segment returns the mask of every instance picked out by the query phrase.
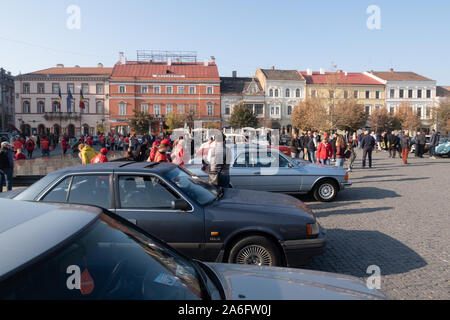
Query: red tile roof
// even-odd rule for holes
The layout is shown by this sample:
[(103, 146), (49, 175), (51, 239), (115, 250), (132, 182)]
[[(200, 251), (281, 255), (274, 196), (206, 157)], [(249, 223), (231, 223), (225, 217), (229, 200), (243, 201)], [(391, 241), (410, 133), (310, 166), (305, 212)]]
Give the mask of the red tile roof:
[[(190, 79), (197, 78), (220, 80), (218, 69), (216, 63), (208, 63), (208, 67), (201, 63), (172, 63), (169, 67), (167, 63), (159, 62), (139, 62), (127, 61), (126, 64), (117, 63), (114, 67), (111, 77), (113, 78), (134, 77), (147, 79), (152, 78), (152, 79), (159, 78), (167, 78), (179, 76), (183, 76)], [(159, 75), (164, 77), (154, 77), (154, 75)]]
[(450, 86), (437, 86), (436, 89), (436, 95), (439, 97), (450, 97)]
[(29, 75), (61, 75), (105, 75), (109, 76), (114, 68), (100, 67), (102, 68), (96, 67), (55, 67), (29, 73)]
[(383, 85), (383, 83), (372, 78), (362, 73), (354, 73), (348, 72), (346, 76), (344, 72), (325, 72), (324, 74), (320, 74), (320, 72), (312, 72), (312, 75), (308, 75), (306, 71), (302, 71), (300, 72), (306, 80), (306, 84), (325, 84), (334, 83), (344, 85)]
[(413, 72), (406, 72), (390, 71), (384, 72), (374, 71), (370, 71), (372, 74), (384, 80), (393, 81), (434, 81), (430, 79)]

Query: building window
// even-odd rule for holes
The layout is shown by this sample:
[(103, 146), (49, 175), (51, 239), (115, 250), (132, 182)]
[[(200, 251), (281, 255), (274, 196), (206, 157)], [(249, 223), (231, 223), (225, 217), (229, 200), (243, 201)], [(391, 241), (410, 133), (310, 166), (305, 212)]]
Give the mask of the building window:
[(171, 104), (166, 104), (166, 114), (172, 113), (173, 111), (173, 105)]
[(185, 112), (185, 105), (183, 104), (178, 104), (177, 109), (179, 114), (184, 114)]
[(354, 98), (354, 99), (358, 99), (358, 92), (356, 89), (353, 94)]
[(103, 87), (104, 89), (103, 85), (104, 84), (97, 84), (96, 87), (96, 94), (103, 94), (103, 90), (104, 92)]
[(424, 108), (425, 110), (426, 118), (429, 119), (431, 115), (430, 111), (430, 107), (426, 107)]
[(404, 98), (404, 91), (405, 90), (401, 89), (399, 91), (399, 98)]
[(59, 92), (59, 84), (57, 83), (53, 83), (52, 86), (52, 93), (54, 94), (58, 94)]
[(300, 89), (296, 89), (296, 98), (300, 98), (301, 94), (300, 96)]
[(229, 115), (231, 114), (231, 110), (230, 105), (225, 105), (225, 109), (224, 113), (225, 115)]
[(329, 98), (332, 99), (334, 98), (334, 90), (329, 90)]
[(366, 91), (365, 93), (365, 97), (366, 99), (370, 99), (370, 91)]
[(264, 104), (255, 104), (255, 114), (258, 115), (263, 115), (264, 111)]
[(431, 97), (431, 90), (427, 90), (426, 95), (427, 99), (430, 99)]
[(81, 86), (81, 87), (83, 94), (85, 94), (89, 93), (89, 85), (87, 83), (83, 83)]
[(390, 97), (391, 99), (395, 98), (395, 89), (390, 89)]
[(154, 94), (160, 94), (161, 90), (160, 92), (161, 89), (160, 86), (156, 86), (152, 89), (154, 90)]
[(213, 116), (214, 114), (214, 105), (212, 103), (208, 103), (207, 106), (207, 115), (209, 116)]
[(44, 83), (38, 83), (38, 93), (42, 94), (45, 93), (45, 87)]
[(126, 86), (119, 86), (119, 93), (126, 93)]
[(55, 113), (60, 111), (60, 106), (58, 101), (54, 101), (53, 104), (52, 112), (53, 111)]
[(422, 108), (421, 107), (417, 107), (417, 116), (420, 118), (422, 118)]
[(126, 115), (127, 113), (127, 107), (126, 103), (121, 102), (120, 104), (119, 102), (119, 115)]
[(72, 92), (70, 93), (74, 93), (74, 85), (73, 83), (69, 83), (68, 85), (67, 83), (67, 93)]
[(278, 106), (273, 106), (272, 104), (271, 109), (271, 111), (270, 112), (272, 116), (275, 116), (280, 114), (280, 107)]
[(28, 83), (23, 83), (23, 93), (26, 94), (30, 93), (30, 84)]
[(156, 116), (160, 116), (161, 112), (161, 105), (159, 104), (155, 104), (154, 107), (154, 115)]
[(392, 107), (391, 105), (390, 109), (390, 113), (391, 115), (395, 113), (395, 107)]
[(143, 94), (147, 94), (148, 92), (148, 86), (142, 86), (141, 89), (141, 93)]
[(290, 89), (286, 89), (286, 97), (289, 98), (290, 96)]
[(148, 104), (141, 104), (141, 112), (147, 114), (148, 114)]
[(43, 101), (39, 101), (37, 105), (38, 106), (37, 110), (38, 108), (38, 113), (45, 113), (45, 105)]
[(190, 86), (189, 89), (189, 94), (195, 94), (196, 92), (196, 87), (194, 86)]
[(213, 94), (213, 87), (212, 86), (208, 86), (207, 89), (207, 94)]
[(344, 90), (344, 99), (347, 99), (348, 97), (348, 91), (346, 90)]
[(168, 86), (165, 88), (166, 94), (173, 94), (173, 87), (172, 86)]
[(279, 95), (279, 90), (277, 89), (275, 89), (274, 94), (275, 92), (275, 97), (278, 97)]
[(177, 93), (180, 94), (184, 94), (185, 92), (185, 87), (183, 86), (178, 86), (177, 89)]
[(189, 109), (191, 114), (196, 114), (197, 110), (197, 105), (193, 104), (191, 105), (190, 105)]
[(411, 98), (409, 99), (413, 98), (413, 91), (414, 90), (410, 89), (408, 91), (408, 98)]
[(23, 104), (23, 113), (29, 113), (31, 112), (30, 107), (30, 102), (28, 101), (24, 101)]
[(99, 114), (103, 114), (103, 101), (97, 101), (96, 104), (96, 113)]
[(417, 91), (417, 98), (420, 99), (422, 98), (422, 91), (423, 90), (419, 89)]
[(365, 111), (367, 115), (371, 115), (371, 105), (365, 105)]
[(287, 114), (290, 115), (292, 114), (292, 106), (289, 105), (287, 108)]
[(270, 89), (269, 92), (269, 96), (271, 97), (275, 96), (274, 95), (273, 89)]
[(375, 97), (376, 99), (380, 99), (380, 91), (376, 91), (375, 93)]
[[(80, 110), (81, 113), (89, 113), (89, 102), (87, 101), (84, 102), (85, 108)], [(72, 103), (73, 101), (72, 110), (74, 110), (74, 106), (75, 102), (73, 100)]]

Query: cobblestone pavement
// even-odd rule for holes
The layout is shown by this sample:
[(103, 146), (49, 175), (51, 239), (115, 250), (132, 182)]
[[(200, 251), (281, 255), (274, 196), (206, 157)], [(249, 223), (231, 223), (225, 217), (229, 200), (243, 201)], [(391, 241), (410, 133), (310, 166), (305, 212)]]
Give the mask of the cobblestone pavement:
[(353, 186), (340, 193), (334, 203), (318, 203), (307, 197), (300, 197), (316, 214), (319, 222), (327, 230), (329, 243), (327, 252), (320, 256), (314, 257), (304, 268), (341, 273), (356, 276), (366, 280), (369, 275), (366, 271), (369, 265), (378, 265), (381, 270), (381, 290), (392, 299), (450, 299), (450, 287), (450, 159), (446, 158), (431, 159), (427, 156), (420, 158), (411, 157), (408, 165), (404, 166), (399, 158), (390, 159), (385, 152), (374, 153), (374, 169), (361, 169), (361, 153), (358, 154), (355, 170), (350, 174)]

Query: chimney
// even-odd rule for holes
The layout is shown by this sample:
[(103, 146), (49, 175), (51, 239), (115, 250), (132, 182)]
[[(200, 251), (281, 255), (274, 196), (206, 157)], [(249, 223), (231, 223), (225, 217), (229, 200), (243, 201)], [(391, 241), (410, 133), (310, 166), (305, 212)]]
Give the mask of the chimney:
[(213, 56), (210, 57), (212, 63), (215, 63), (215, 57)]
[(56, 67), (60, 68), (64, 68), (64, 65), (62, 64), (57, 64)]
[(204, 66), (208, 66), (209, 64), (208, 60), (206, 57), (204, 60)]
[(307, 75), (311, 75), (310, 76), (314, 73), (313, 72), (311, 68), (308, 68), (307, 71)]
[(102, 63), (98, 63), (98, 68), (103, 68), (103, 64)]
[(320, 74), (323, 75), (325, 74), (325, 72), (324, 68), (320, 68)]
[(342, 73), (342, 70), (340, 68), (338, 71), (337, 69), (337, 73)]
[(394, 69), (392, 68), (390, 68), (390, 72), (393, 73), (394, 71)]
[(169, 58), (167, 60), (167, 66), (171, 66), (172, 64), (172, 60), (173, 59)]
[(119, 57), (121, 65), (122, 64), (126, 64), (126, 59), (124, 55), (124, 52), (119, 52)]
[(348, 72), (346, 71), (344, 73), (346, 77), (348, 74)]
[(235, 78), (237, 77), (237, 71), (232, 71), (232, 77)]

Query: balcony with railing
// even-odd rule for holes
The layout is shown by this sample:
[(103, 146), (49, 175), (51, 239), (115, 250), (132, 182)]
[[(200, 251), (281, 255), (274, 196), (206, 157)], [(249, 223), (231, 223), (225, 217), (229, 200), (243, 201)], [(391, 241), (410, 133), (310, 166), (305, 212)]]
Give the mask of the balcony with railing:
[(79, 120), (81, 116), (81, 113), (77, 112), (48, 112), (44, 113), (44, 119), (47, 120)]

